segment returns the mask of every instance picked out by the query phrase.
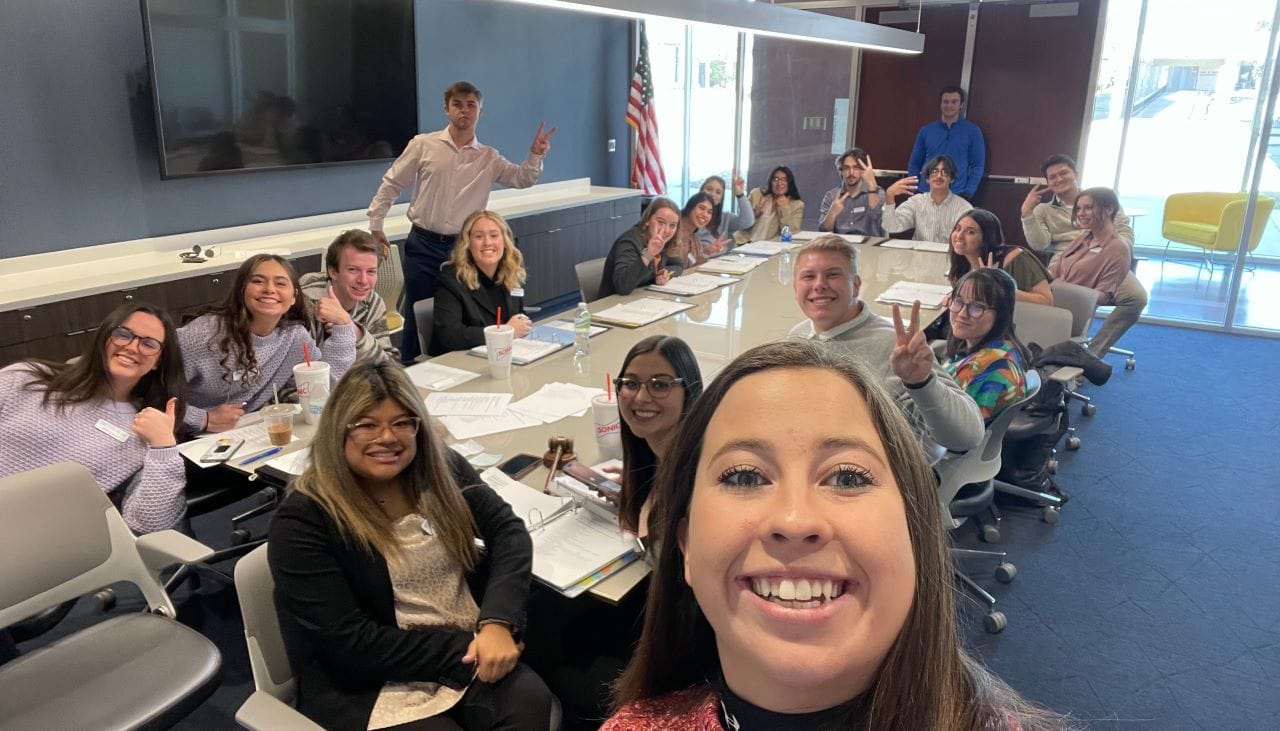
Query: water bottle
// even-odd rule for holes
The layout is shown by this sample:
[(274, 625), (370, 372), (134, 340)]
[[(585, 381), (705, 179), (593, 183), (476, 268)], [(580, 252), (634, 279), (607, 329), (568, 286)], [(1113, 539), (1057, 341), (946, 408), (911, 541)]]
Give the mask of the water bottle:
[(793, 268), (791, 253), (789, 249), (784, 249), (781, 255), (778, 278), (780, 283), (788, 286), (792, 284)]
[(789, 225), (783, 225), (781, 228), (781, 240), (783, 244), (791, 243), (792, 239), (792, 233)]
[(590, 354), (590, 334), (592, 317), (586, 302), (579, 302), (574, 321), (575, 343), (575, 356), (585, 356)]

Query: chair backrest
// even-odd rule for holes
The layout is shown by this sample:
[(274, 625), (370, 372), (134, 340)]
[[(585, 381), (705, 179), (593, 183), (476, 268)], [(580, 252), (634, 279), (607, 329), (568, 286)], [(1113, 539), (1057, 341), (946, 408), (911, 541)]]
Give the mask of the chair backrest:
[(389, 311), (397, 311), (404, 291), (404, 277), (398, 244), (390, 244), (390, 254), (381, 260), (378, 267), (378, 279), (374, 290), (382, 297)]
[(583, 302), (591, 302), (599, 298), (599, 293), (601, 286), (606, 258), (600, 258), (581, 262), (575, 264), (575, 270)]
[[(1243, 231), (1247, 201), (1247, 197), (1242, 193), (1240, 199), (1230, 203), (1224, 208), (1217, 237), (1217, 249), (1235, 251)], [(1259, 246), (1275, 204), (1275, 199), (1260, 195), (1255, 208), (1247, 251), (1253, 251)]]
[(150, 608), (175, 618), (177, 611), (162, 587), (153, 577), (139, 555), (133, 533), (86, 468), (79, 464), (60, 463), (0, 478), (0, 554), (6, 558), (0, 561), (0, 627), (8, 626), (50, 607), (119, 581), (131, 582), (141, 590)]
[(234, 578), (244, 624), (245, 635), (255, 687), (287, 703), (292, 703), (295, 692), (295, 682), (283, 642), (274, 600), (274, 584), (268, 564), (268, 545), (264, 544), (240, 559), (234, 568)]
[(1013, 420), (1036, 395), (1041, 387), (1041, 380), (1037, 371), (1028, 367), (1025, 373), (1025, 393), (1021, 399), (1007, 407), (986, 427), (982, 441), (978, 447), (963, 453), (948, 452), (933, 466), (939, 477), (939, 494), (945, 515), (947, 506), (964, 485), (984, 482), (993, 478), (999, 473), (1001, 466), (1001, 452), (1005, 434)]
[(1169, 195), (1166, 199), (1163, 213), (1162, 226), (1171, 222), (1177, 222), (1219, 225), (1226, 207), (1232, 202), (1247, 199), (1247, 194), (1236, 192), (1184, 192)]
[(1024, 301), (1016, 302), (1013, 319), (1015, 327), (1015, 333), (1020, 341), (1029, 346), (1035, 344), (1045, 348), (1071, 339), (1073, 321), (1072, 314), (1063, 308)]
[(1098, 304), (1098, 294), (1096, 290), (1067, 282), (1061, 279), (1055, 279), (1050, 285), (1053, 296), (1054, 306), (1070, 311), (1072, 318), (1071, 337), (1076, 338), (1086, 336), (1095, 314)]
[(434, 298), (428, 298), (414, 302), (413, 309), (421, 353), (425, 355), (429, 352), (433, 331), (434, 309)]

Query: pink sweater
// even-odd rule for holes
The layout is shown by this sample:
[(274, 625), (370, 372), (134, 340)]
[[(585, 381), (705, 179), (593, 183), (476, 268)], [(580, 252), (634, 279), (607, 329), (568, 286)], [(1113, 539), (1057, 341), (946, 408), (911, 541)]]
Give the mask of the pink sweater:
[(1050, 265), (1050, 273), (1068, 282), (1097, 290), (1104, 298), (1111, 297), (1129, 272), (1131, 252), (1124, 240), (1116, 232), (1102, 242), (1096, 242), (1091, 232), (1086, 232), (1072, 241)]

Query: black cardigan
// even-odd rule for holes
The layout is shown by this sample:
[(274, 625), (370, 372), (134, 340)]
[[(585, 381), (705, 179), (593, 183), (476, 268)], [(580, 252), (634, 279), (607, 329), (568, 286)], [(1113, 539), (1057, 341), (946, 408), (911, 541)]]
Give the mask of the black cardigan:
[(454, 351), (465, 350), (485, 343), (483, 328), (496, 323), (497, 314), (489, 291), (496, 290), (503, 296), (502, 315), (505, 322), (515, 315), (523, 313), (523, 297), (513, 296), (502, 284), (494, 284), (487, 289), (482, 283), (477, 289), (469, 289), (457, 279), (455, 266), (446, 263), (441, 269), (435, 294), (433, 330), (428, 352), (432, 356)]
[[(393, 590), (386, 562), (381, 556), (360, 550), (345, 541), (326, 512), (311, 498), (292, 491), (277, 509), (270, 527), (268, 560), (275, 583), (274, 597), (284, 642), (297, 683), (297, 709), (327, 729), (365, 730), (380, 689), (388, 681), (432, 681), (460, 689), (472, 679), (475, 667), (460, 662), (473, 638), (473, 631), (403, 630), (396, 625)], [(448, 449), (450, 465), (487, 547), (480, 565), (467, 579), (480, 610), (478, 618), (501, 620), (523, 632), (531, 582), (532, 546), (525, 525), (464, 459)]]
[[(642, 258), (647, 249), (647, 245), (642, 226), (638, 224), (622, 234), (614, 243), (605, 262), (598, 296), (603, 297), (614, 294), (627, 295), (639, 287), (654, 283), (656, 276), (654, 264), (645, 265)], [(679, 275), (683, 269), (683, 263), (680, 258), (666, 255), (664, 250), (662, 266), (670, 271), (673, 276)]]

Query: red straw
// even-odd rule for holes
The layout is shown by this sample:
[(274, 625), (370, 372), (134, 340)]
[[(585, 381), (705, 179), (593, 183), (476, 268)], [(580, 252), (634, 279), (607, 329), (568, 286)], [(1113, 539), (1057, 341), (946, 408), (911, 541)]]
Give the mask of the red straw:
[(606, 387), (607, 401), (612, 401), (612, 384), (610, 374), (606, 371)]
[(304, 341), (302, 345), (305, 360), (309, 369), (311, 367), (311, 363), (309, 355), (309, 350), (307, 345)]
[(500, 327), (502, 322), (502, 310), (500, 306), (497, 309), (497, 320), (496, 325)]

